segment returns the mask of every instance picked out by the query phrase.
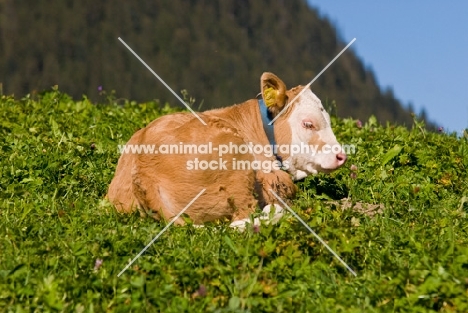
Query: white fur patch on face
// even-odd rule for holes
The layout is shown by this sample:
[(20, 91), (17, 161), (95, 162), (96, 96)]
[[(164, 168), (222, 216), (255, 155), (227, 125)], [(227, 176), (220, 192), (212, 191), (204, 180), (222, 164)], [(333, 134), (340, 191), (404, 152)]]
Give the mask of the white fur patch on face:
[(292, 138), (291, 145), (307, 145), (311, 146), (310, 153), (301, 153), (289, 156), (288, 160), (291, 165), (289, 171), (295, 179), (301, 179), (310, 174), (316, 174), (319, 172), (328, 172), (337, 168), (336, 161), (336, 153), (321, 153), (321, 150), (324, 145), (334, 146), (339, 145), (333, 132), (331, 126), (330, 116), (325, 110), (319, 98), (308, 88), (301, 95), (293, 104), (293, 109), (288, 119), (292, 134)]

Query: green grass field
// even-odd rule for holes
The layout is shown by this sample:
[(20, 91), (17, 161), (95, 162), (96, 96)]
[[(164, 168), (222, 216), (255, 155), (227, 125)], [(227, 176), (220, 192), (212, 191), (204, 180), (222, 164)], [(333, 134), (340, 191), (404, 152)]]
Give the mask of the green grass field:
[(451, 134), (427, 132), (417, 120), (409, 131), (404, 127), (381, 126), (372, 118), (360, 127), (354, 120), (333, 119), (333, 127), (339, 142), (356, 145), (357, 149), (343, 168), (330, 175), (319, 175), (298, 183), (299, 192), (292, 208), (358, 273), (355, 278), (292, 215), (273, 226), (266, 225), (240, 233), (221, 223), (200, 229), (191, 226), (171, 227), (121, 276), (116, 276), (151, 240), (166, 224), (136, 215), (119, 215), (104, 198), (119, 157), (117, 146), (126, 142), (134, 132), (159, 116), (176, 111), (166, 106), (160, 108), (157, 103), (143, 103), (106, 101), (95, 105), (86, 100), (76, 102), (56, 89), (38, 96), (19, 99), (1, 95), (0, 104), (0, 311), (9, 312), (389, 312), (468, 312), (468, 139)]

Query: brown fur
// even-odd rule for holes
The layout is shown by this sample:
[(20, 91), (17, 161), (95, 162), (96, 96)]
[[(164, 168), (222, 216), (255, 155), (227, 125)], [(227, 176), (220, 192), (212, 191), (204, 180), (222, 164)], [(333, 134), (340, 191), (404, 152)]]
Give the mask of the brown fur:
[[(242, 154), (227, 154), (222, 156), (222, 160), (228, 160), (227, 166), (228, 170), (190, 170), (186, 168), (187, 161), (197, 157), (201, 160), (219, 160), (218, 153), (212, 155), (156, 154), (122, 154), (118, 163), (115, 176), (109, 187), (108, 198), (120, 212), (131, 212), (138, 209), (157, 218), (170, 219), (180, 212), (202, 189), (206, 188), (205, 192), (185, 211), (196, 224), (226, 218), (234, 221), (246, 218), (255, 211), (257, 204), (261, 206), (277, 202), (269, 190), (273, 189), (282, 199), (290, 199), (294, 197), (296, 188), (289, 174), (280, 170), (265, 173), (260, 170), (232, 170), (232, 159), (249, 161), (258, 160), (276, 160), (262, 155)], [(155, 145), (158, 147), (163, 144), (206, 144), (211, 141), (214, 145), (231, 143), (238, 145), (250, 143), (265, 145), (269, 143), (262, 126), (257, 100), (253, 99), (238, 105), (204, 112), (198, 115), (207, 123), (206, 127), (190, 113), (177, 113), (159, 118), (134, 134), (127, 144)], [(283, 82), (272, 73), (264, 73), (261, 78), (261, 91), (268, 87), (276, 90), (275, 105), (268, 109), (275, 115), (281, 111), (289, 99), (295, 96), (302, 88), (297, 87), (287, 91)], [(294, 105), (292, 105), (275, 121), (275, 134), (278, 145), (289, 144), (291, 137), (291, 131), (287, 119)], [(180, 218), (176, 223), (184, 223)]]

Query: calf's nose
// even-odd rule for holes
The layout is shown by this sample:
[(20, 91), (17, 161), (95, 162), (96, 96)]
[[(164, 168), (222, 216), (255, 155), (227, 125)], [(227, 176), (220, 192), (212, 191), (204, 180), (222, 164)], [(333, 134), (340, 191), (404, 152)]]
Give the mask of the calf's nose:
[(345, 153), (341, 152), (337, 154), (336, 157), (338, 165), (339, 166), (343, 165), (346, 162), (347, 156)]

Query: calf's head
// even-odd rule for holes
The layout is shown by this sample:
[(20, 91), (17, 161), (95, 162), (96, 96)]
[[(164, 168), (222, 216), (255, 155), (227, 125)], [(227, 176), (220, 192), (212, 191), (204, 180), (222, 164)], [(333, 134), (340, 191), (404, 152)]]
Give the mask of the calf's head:
[[(287, 170), (296, 180), (304, 178), (308, 175), (323, 172), (327, 173), (337, 169), (345, 163), (347, 157), (337, 140), (331, 127), (330, 116), (325, 110), (319, 98), (308, 88), (300, 86), (287, 90), (285, 85), (278, 77), (271, 73), (264, 73), (261, 78), (261, 87), (262, 95), (269, 111), (275, 116), (280, 114), (275, 123), (275, 135), (279, 149), (278, 153), (286, 163)], [(289, 151), (280, 148), (285, 145), (289, 145)]]

